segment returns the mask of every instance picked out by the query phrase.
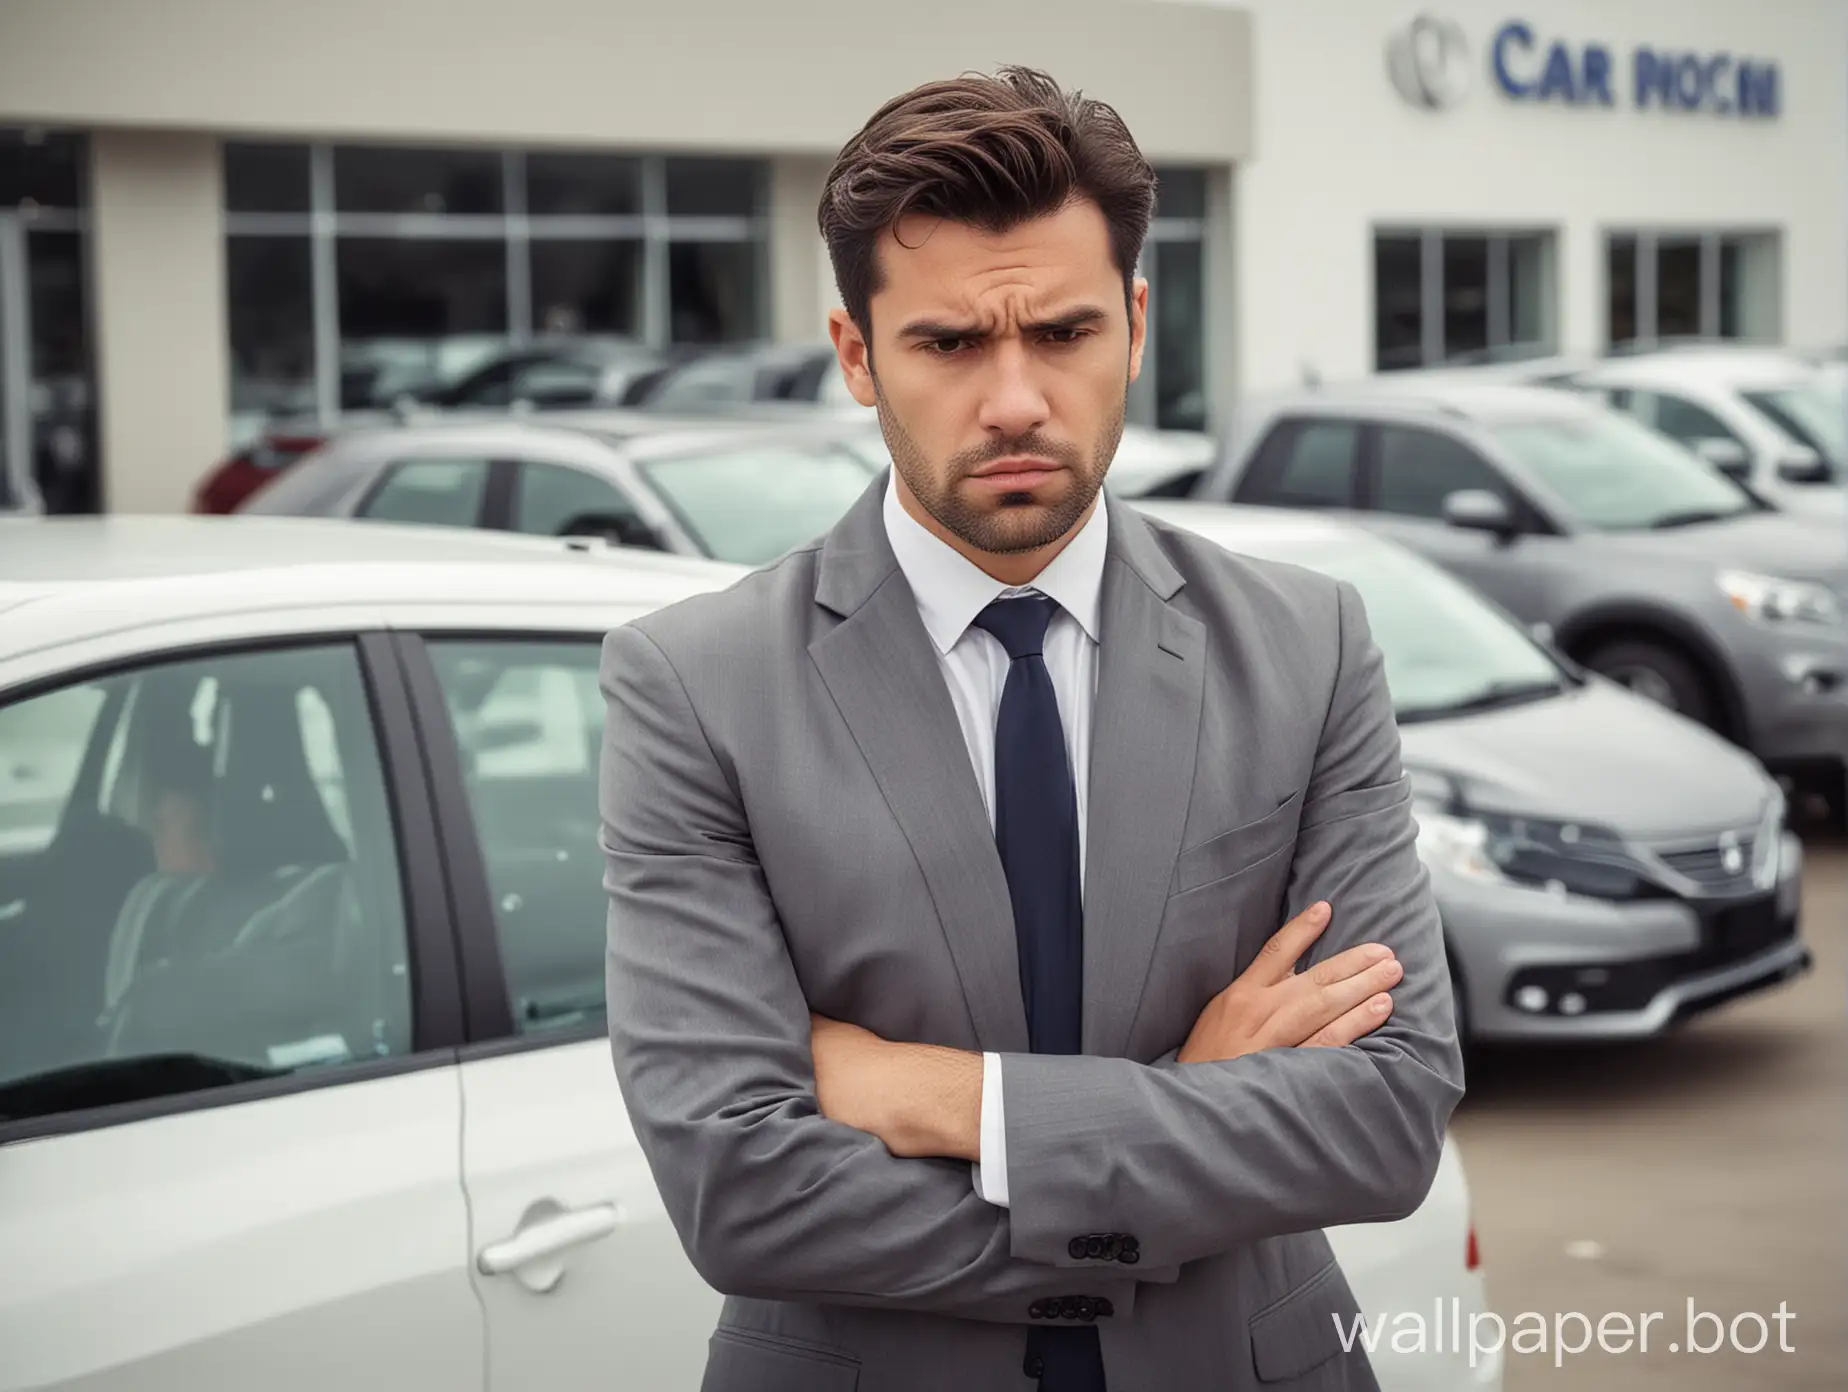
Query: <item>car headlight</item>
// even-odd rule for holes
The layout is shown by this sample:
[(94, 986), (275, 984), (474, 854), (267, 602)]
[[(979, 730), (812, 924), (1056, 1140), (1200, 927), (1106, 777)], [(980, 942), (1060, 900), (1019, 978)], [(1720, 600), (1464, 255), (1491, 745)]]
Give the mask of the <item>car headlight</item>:
[(1427, 864), (1473, 882), (1545, 891), (1559, 897), (1577, 896), (1605, 900), (1627, 900), (1652, 893), (1650, 885), (1616, 833), (1600, 827), (1463, 809), (1454, 799), (1420, 792), (1415, 786), (1414, 817), (1418, 827), (1418, 851)]
[(1814, 582), (1794, 580), (1728, 569), (1716, 576), (1718, 585), (1737, 609), (1751, 617), (1765, 622), (1778, 623), (1795, 620), (1829, 624), (1842, 622), (1841, 602), (1830, 589)]
[(1754, 887), (1766, 891), (1776, 886), (1781, 869), (1783, 836), (1787, 811), (1787, 800), (1781, 788), (1774, 783), (1771, 787), (1771, 799), (1760, 825), (1754, 846), (1751, 869)]

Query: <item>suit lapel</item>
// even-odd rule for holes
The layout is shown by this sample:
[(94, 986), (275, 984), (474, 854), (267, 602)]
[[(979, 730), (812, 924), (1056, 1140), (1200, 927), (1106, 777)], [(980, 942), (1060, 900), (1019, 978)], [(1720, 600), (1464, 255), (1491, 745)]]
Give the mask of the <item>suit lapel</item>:
[(1189, 805), (1200, 728), (1205, 670), (1205, 632), (1202, 623), (1167, 603), (1183, 583), (1141, 516), (1113, 502), (1101, 607), (1099, 666), (1089, 781), (1084, 965), (1085, 997), (1083, 1040), (1086, 1054), (1115, 1057), (1126, 1047), (1149, 969)]
[(885, 535), (881, 508), (884, 478), (842, 520), (824, 544), (816, 600), (843, 618), (811, 642), (809, 653), (916, 857), (959, 974), (978, 1041), (984, 1050), (1025, 1052), (1028, 1039), (1007, 885), (967, 748), (929, 637)]

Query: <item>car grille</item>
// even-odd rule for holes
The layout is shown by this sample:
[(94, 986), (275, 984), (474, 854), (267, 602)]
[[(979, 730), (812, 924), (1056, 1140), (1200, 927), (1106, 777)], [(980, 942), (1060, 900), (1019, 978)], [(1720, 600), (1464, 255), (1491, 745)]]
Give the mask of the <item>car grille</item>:
[(1780, 916), (1775, 895), (1714, 911), (1705, 919), (1702, 946), (1699, 955), (1710, 966), (1723, 966), (1751, 957), (1795, 936), (1796, 923), (1794, 918)]
[(1738, 835), (1736, 869), (1728, 868), (1726, 848), (1718, 841), (1695, 848), (1658, 852), (1660, 859), (1673, 870), (1693, 881), (1710, 894), (1741, 894), (1753, 890), (1752, 867), (1757, 838), (1754, 833)]

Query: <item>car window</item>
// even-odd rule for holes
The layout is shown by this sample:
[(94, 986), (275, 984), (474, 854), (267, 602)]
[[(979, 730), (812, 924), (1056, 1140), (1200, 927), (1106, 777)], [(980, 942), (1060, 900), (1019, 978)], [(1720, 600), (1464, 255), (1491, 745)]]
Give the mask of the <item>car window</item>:
[(519, 466), (513, 527), (524, 533), (548, 536), (560, 535), (571, 521), (589, 515), (633, 516), (636, 510), (632, 502), (610, 482), (590, 472), (576, 468), (528, 461)]
[(758, 378), (757, 365), (748, 358), (715, 356), (695, 360), (663, 377), (645, 399), (647, 405), (664, 409), (693, 410), (719, 405), (745, 403), (754, 399)]
[(834, 445), (806, 446), (768, 442), (644, 462), (640, 467), (646, 480), (675, 513), (706, 555), (747, 566), (766, 563), (829, 530), (873, 481), (865, 461)]
[(1373, 507), (1383, 513), (1437, 520), (1442, 519), (1444, 499), (1461, 490), (1484, 490), (1504, 500), (1513, 511), (1519, 502), (1499, 472), (1469, 445), (1446, 434), (1420, 428), (1385, 425), (1379, 428), (1379, 455)]
[(411, 1041), (405, 922), (392, 824), (366, 691), (352, 646), (334, 645), (208, 656), (142, 667), (0, 706), (3, 729), (54, 732), (56, 782), (79, 778), (54, 834), (0, 847), (0, 1121), (173, 1094), (409, 1052)]
[(1245, 484), (1237, 491), (1237, 500), (1297, 506), (1353, 506), (1360, 425), (1349, 421), (1292, 421), (1278, 425), (1260, 447)]
[(1675, 440), (1690, 445), (1703, 440), (1722, 440), (1742, 444), (1736, 435), (1716, 415), (1686, 398), (1670, 393), (1639, 391), (1633, 394), (1630, 410), (1640, 419)]
[(491, 462), (483, 459), (411, 459), (394, 463), (359, 510), (359, 515), (368, 520), (472, 528), (479, 525)]
[(510, 395), (514, 399), (550, 406), (582, 404), (595, 400), (604, 369), (590, 362), (562, 358), (532, 363), (517, 373)]
[(1490, 427), (1496, 437), (1558, 501), (1564, 512), (1585, 526), (1600, 530), (1630, 531), (1698, 523), (1756, 510), (1758, 504), (1739, 486), (1703, 464), (1683, 446), (1625, 416), (1601, 412), (1582, 417), (1500, 421)]
[[(37, 699), (0, 708), (0, 858), (41, 851), (51, 840), (72, 799), (83, 757), (108, 696), (102, 685), (87, 683), (59, 689)], [(0, 901), (0, 922), (4, 921), (8, 904)]]
[(1741, 398), (1796, 444), (1816, 451), (1831, 467), (1831, 474), (1838, 478), (1848, 465), (1848, 401), (1842, 392), (1819, 385), (1805, 384), (1743, 392)]
[(597, 778), (604, 705), (598, 682), (599, 644), (593, 641), (510, 642), (432, 641), (429, 650), (453, 722), (464, 765), (465, 784), (483, 855), (514, 1023), (522, 1033), (574, 1028), (604, 1021), (604, 953), (607, 909), (599, 850)]

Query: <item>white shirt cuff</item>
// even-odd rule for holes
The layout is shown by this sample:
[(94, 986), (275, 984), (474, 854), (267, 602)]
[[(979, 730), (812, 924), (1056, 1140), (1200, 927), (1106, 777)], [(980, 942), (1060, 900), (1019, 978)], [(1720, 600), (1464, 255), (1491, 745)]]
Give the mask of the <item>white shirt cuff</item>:
[(1003, 1208), (1009, 1207), (1007, 1183), (1006, 1133), (1000, 1055), (992, 1052), (984, 1054), (983, 1081), (980, 1128), (981, 1159), (973, 1165), (976, 1191), (985, 1201)]

